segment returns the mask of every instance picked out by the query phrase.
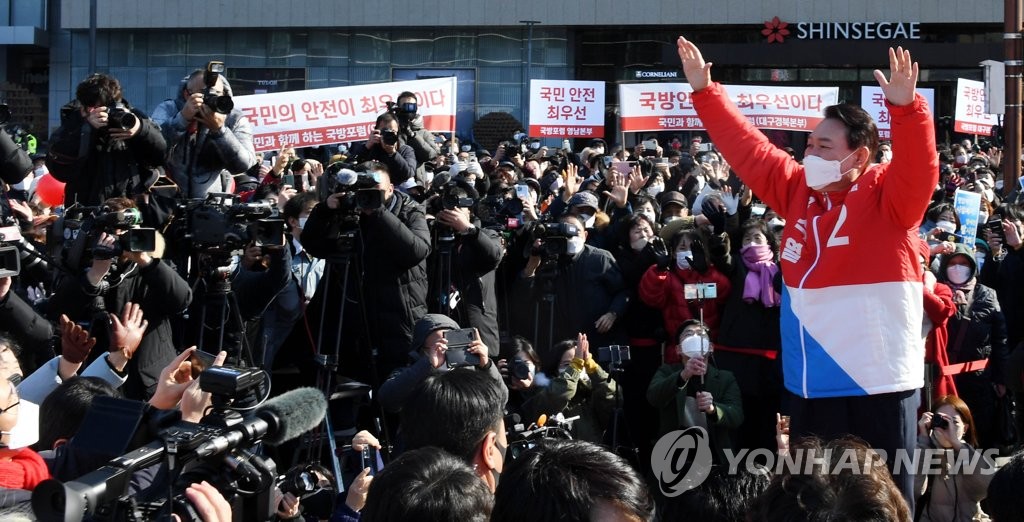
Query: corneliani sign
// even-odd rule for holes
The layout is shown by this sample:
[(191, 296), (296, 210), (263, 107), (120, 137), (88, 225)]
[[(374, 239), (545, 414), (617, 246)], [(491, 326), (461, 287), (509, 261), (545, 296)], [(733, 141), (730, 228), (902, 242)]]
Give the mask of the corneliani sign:
[(842, 23), (797, 23), (796, 36), (799, 39), (839, 39), (862, 40), (920, 39), (920, 27), (918, 22), (846, 22)]

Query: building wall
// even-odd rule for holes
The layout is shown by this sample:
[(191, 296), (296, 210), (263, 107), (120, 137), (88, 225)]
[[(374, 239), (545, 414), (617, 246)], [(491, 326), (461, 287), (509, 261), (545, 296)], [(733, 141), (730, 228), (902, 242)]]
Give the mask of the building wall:
[[(393, 27), (481, 27), (516, 26), (520, 20), (537, 20), (555, 26), (685, 24), (756, 24), (777, 16), (803, 21), (837, 22), (910, 20), (925, 23), (966, 22), (995, 23), (1002, 20), (1003, 0), (980, 0), (973, 2), (954, 0), (865, 0), (858, 1), (786, 0), (725, 0), (705, 1), (635, 0), (625, 3), (608, 0), (523, 0), (496, 2), (482, 2), (478, 0), (441, 0), (414, 2), (403, 0), (348, 1), (326, 0), (261, 0), (235, 1), (182, 0), (171, 2), (150, 2), (135, 0), (98, 0), (98, 26), (102, 28), (289, 27), (329, 28), (386, 26)], [(84, 0), (61, 0), (63, 4), (61, 26), (70, 29), (88, 28), (88, 1)]]

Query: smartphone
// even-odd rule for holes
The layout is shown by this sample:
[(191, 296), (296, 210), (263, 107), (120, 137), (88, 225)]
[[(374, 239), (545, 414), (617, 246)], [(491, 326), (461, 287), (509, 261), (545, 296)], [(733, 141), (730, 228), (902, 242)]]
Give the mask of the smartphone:
[(652, 151), (656, 151), (658, 145), (656, 139), (652, 139), (648, 140), (643, 140), (642, 143), (645, 149)]
[(370, 468), (369, 476), (375, 476), (378, 470), (377, 465), (376, 453), (375, 448), (365, 444), (361, 452), (360, 459), (360, 470), (367, 468)]
[(1002, 242), (1005, 243), (1005, 234), (1003, 229), (1001, 220), (997, 219), (992, 219), (987, 222), (985, 226), (986, 226), (991, 234), (997, 237), (1001, 238)]
[(628, 175), (632, 172), (633, 166), (637, 162), (631, 161), (621, 161), (615, 162), (612, 165), (615, 171), (622, 174)]
[(282, 176), (282, 185), (287, 185), (292, 187), (295, 188), (295, 176), (291, 174), (287, 174)]
[(698, 151), (701, 152), (710, 152), (714, 150), (713, 144), (709, 142), (707, 143), (702, 143), (698, 145)]
[(273, 161), (269, 159), (264, 159), (262, 163), (264, 167), (268, 168), (272, 168), (273, 166)]
[(464, 328), (466, 329), (450, 330), (444, 332), (443, 336), (447, 343), (447, 349), (445, 352), (445, 357), (448, 368), (453, 368), (461, 366), (475, 366), (479, 364), (480, 360), (478, 355), (465, 351), (477, 338), (477, 333), (475, 328)]
[(197, 380), (202, 372), (213, 365), (216, 356), (212, 354), (196, 349), (190, 356), (192, 378)]
[(524, 184), (516, 184), (515, 187), (516, 195), (518, 198), (529, 199), (530, 195), (529, 187)]

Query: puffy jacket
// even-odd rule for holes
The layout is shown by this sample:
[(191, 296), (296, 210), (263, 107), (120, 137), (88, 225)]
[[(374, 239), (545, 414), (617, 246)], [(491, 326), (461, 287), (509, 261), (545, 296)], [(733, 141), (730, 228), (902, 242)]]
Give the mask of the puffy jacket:
[(723, 87), (717, 83), (693, 94), (694, 105), (712, 138), (739, 177), (761, 199), (787, 220), (782, 239), (781, 267), (783, 278), (781, 321), (784, 379), (788, 390), (804, 398), (859, 396), (918, 389), (923, 386), (924, 344), (921, 333), (923, 314), (922, 273), (916, 247), (917, 228), (939, 178), (933, 121), (923, 96), (904, 106), (887, 105), (892, 117), (892, 142), (899, 152), (890, 163), (869, 166), (848, 190), (823, 194), (807, 187), (802, 165), (770, 142), (731, 104)]
[(46, 162), (47, 167), (54, 178), (65, 183), (65, 204), (70, 205), (75, 202), (88, 206), (96, 206), (113, 197), (132, 197), (140, 193), (157, 178), (158, 174), (155, 170), (163, 165), (167, 146), (158, 126), (141, 111), (131, 108), (132, 113), (140, 120), (140, 129), (136, 135), (125, 141), (109, 139), (106, 129), (95, 129), (81, 116), (80, 105), (75, 101), (62, 108), (63, 117), (61, 125), (50, 138), (50, 147)]
[(169, 147), (167, 162), (168, 171), (186, 198), (205, 198), (208, 192), (228, 192), (232, 187), (231, 176), (243, 173), (256, 164), (257, 159), (253, 144), (253, 128), (251, 123), (241, 111), (236, 109), (227, 115), (224, 126), (220, 132), (212, 133), (205, 127), (198, 127), (190, 132), (189, 125), (180, 112), (185, 100), (179, 96), (178, 100), (166, 100), (153, 111), (153, 120), (158, 124)]
[[(691, 319), (702, 319), (710, 330), (712, 339), (716, 339), (722, 310), (731, 290), (731, 282), (713, 266), (709, 267), (706, 273), (701, 274), (694, 270), (685, 270), (674, 267), (670, 270), (662, 270), (655, 266), (651, 266), (642, 277), (639, 287), (640, 298), (649, 305), (662, 311), (667, 336), (674, 341), (680, 324)], [(717, 298), (700, 301), (685, 298), (685, 284), (715, 283), (717, 287)], [(680, 362), (680, 356), (672, 341), (664, 352), (665, 361), (670, 364)]]
[[(383, 209), (369, 216), (361, 216), (358, 225), (358, 239), (354, 245), (345, 310), (343, 337), (361, 342), (380, 350), (383, 365), (378, 364), (378, 371), (386, 375), (406, 362), (415, 321), (427, 313), (426, 299), (428, 282), (426, 268), (426, 259), (430, 251), (430, 236), (423, 209), (405, 194), (395, 192)], [(334, 346), (334, 332), (337, 325), (344, 273), (338, 268), (342, 265), (329, 263), (315, 295), (306, 310), (311, 332), (317, 334), (322, 306), (328, 306), (322, 346), (326, 350)], [(330, 261), (337, 256), (336, 239), (343, 224), (343, 215), (322, 204), (315, 206), (302, 231), (301, 242), (312, 256)]]
[[(191, 302), (192, 294), (188, 284), (167, 263), (155, 258), (147, 267), (141, 268), (133, 263), (126, 266), (121, 274), (108, 273), (98, 287), (91, 286), (84, 275), (79, 278), (65, 277), (48, 303), (53, 318), (62, 313), (74, 321), (94, 320), (98, 312), (121, 313), (126, 302), (133, 302), (139, 304), (149, 325), (138, 349), (126, 368), (129, 376), (123, 390), (126, 397), (135, 399), (146, 398), (154, 391), (160, 372), (178, 353), (172, 339), (171, 319), (186, 309)], [(98, 337), (98, 346), (106, 346), (109, 340)], [(102, 350), (94, 350), (94, 356), (100, 354)]]

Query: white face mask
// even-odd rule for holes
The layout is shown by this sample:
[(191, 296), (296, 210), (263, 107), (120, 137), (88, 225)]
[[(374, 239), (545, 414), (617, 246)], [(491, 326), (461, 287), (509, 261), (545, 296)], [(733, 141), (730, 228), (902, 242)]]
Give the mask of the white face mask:
[(308, 217), (299, 217), (298, 220), (298, 228), (303, 230), (308, 219)]
[(987, 201), (994, 201), (994, 193), (992, 189), (991, 189), (985, 188), (982, 193), (984, 197)]
[(640, 213), (649, 219), (649, 220), (652, 224), (656, 223), (655, 214), (653, 211), (644, 211)]
[(599, 156), (603, 155), (605, 151), (604, 147), (597, 147), (593, 149), (593, 153)]
[(664, 191), (664, 184), (658, 184), (656, 185), (652, 185), (646, 188), (646, 193), (652, 197), (655, 197)]
[(892, 158), (892, 151), (884, 151), (881, 153), (881, 157), (884, 162), (891, 162)]
[(13, 449), (25, 448), (33, 444), (38, 441), (39, 411), (39, 405), (23, 400), (19, 403), (18, 410), (18, 419), (10, 434), (8, 448)]
[(589, 229), (593, 227), (597, 216), (586, 213), (582, 213), (578, 216), (583, 220), (584, 228)]
[(961, 164), (966, 164), (969, 158), (965, 155), (957, 155), (955, 158), (955, 162)]
[(40, 166), (33, 171), (36, 178), (43, 175), (47, 173), (47, 170), (45, 166)]
[(679, 269), (690, 269), (690, 262), (686, 259), (694, 257), (691, 251), (676, 251), (676, 263)]
[(781, 227), (785, 226), (785, 221), (782, 220), (778, 218), (773, 218), (768, 222), (768, 226), (772, 228)]
[(978, 219), (979, 224), (982, 224), (987, 222), (989, 218), (989, 214), (985, 213), (980, 213), (979, 216), (979, 221)]
[(689, 358), (701, 357), (710, 352), (710, 343), (707, 337), (700, 335), (692, 335), (683, 339), (680, 345), (680, 347), (682, 354)]
[(803, 163), (805, 171), (805, 180), (808, 186), (814, 190), (820, 190), (830, 184), (840, 181), (844, 175), (852, 169), (841, 171), (841, 163), (857, 152), (855, 150), (841, 160), (826, 160), (818, 156), (812, 155), (805, 156)]
[(956, 224), (952, 222), (948, 221), (938, 221), (936, 224), (936, 228), (944, 231), (950, 234), (954, 234), (956, 231)]
[(952, 265), (947, 267), (947, 277), (951, 283), (958, 285), (966, 283), (969, 279), (971, 270), (969, 266), (965, 265)]
[(641, 237), (631, 242), (630, 246), (633, 250), (638, 251), (643, 249), (648, 243), (648, 238)]
[(585, 243), (584, 239), (578, 236), (568, 239), (567, 250), (567, 254), (571, 255), (575, 255), (582, 251)]
[(667, 216), (663, 216), (663, 223), (666, 224), (670, 223), (679, 219), (681, 219), (681, 216), (671, 215)]

